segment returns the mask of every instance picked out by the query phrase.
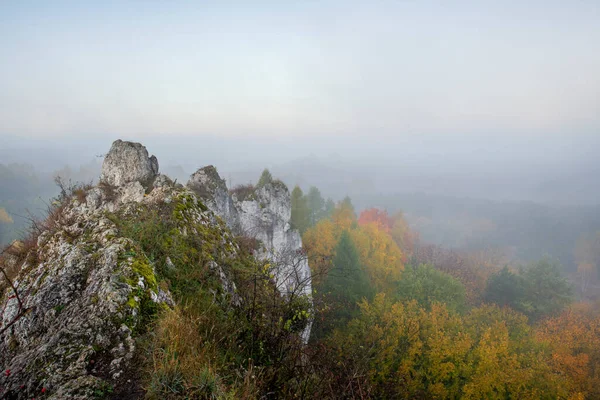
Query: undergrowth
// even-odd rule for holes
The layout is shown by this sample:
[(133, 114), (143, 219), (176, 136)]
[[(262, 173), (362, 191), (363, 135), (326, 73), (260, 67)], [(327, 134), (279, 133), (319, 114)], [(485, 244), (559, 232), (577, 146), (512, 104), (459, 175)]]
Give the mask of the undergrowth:
[[(133, 211), (108, 216), (116, 223), (121, 235), (135, 241), (155, 268), (159, 287), (170, 290), (176, 303), (174, 309), (158, 312), (153, 328), (148, 330), (144, 354), (147, 397), (151, 399), (205, 399), (230, 398), (240, 399), (296, 397), (298, 393), (307, 392), (307, 383), (314, 378), (306, 367), (304, 349), (298, 335), (304, 328), (309, 318), (310, 303), (301, 296), (290, 301), (281, 297), (272, 280), (271, 265), (253, 258), (247, 238), (236, 239), (220, 224), (212, 224), (203, 206), (194, 196), (180, 194), (170, 202), (150, 206), (141, 204)], [(224, 291), (222, 282), (214, 269), (216, 263), (236, 285), (236, 294), (241, 300), (240, 305), (233, 305), (232, 294)]]

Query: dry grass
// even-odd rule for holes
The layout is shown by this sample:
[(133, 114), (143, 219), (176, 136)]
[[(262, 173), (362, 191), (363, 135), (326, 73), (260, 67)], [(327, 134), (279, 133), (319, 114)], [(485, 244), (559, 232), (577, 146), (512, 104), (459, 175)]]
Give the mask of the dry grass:
[(254, 192), (255, 188), (252, 184), (248, 184), (246, 185), (239, 185), (235, 187), (230, 190), (230, 194), (234, 195), (235, 194), (238, 199), (238, 200), (242, 201), (246, 199), (251, 196)]
[(174, 310), (166, 311), (158, 321), (152, 343), (152, 366), (147, 396), (151, 399), (176, 399), (180, 398), (201, 399), (220, 399), (226, 396), (225, 387), (212, 365), (218, 354), (211, 341), (201, 334), (201, 318), (192, 316), (177, 306)]
[[(60, 190), (59, 196), (52, 200), (48, 206), (45, 218), (39, 218), (32, 214), (27, 217), (30, 223), (21, 240), (15, 241), (4, 249), (2, 257), (0, 257), (0, 266), (4, 269), (7, 274), (8, 278), (12, 280), (16, 278), (25, 264), (33, 265), (37, 263), (37, 254), (38, 238), (42, 233), (47, 232), (51, 235), (56, 232), (63, 226), (71, 224), (73, 221), (66, 217), (64, 211), (71, 198), (75, 197), (81, 203), (85, 202), (87, 191), (91, 188), (91, 184), (70, 183), (66, 184), (60, 177), (56, 177), (55, 181)], [(0, 281), (0, 290), (3, 284)]]
[(98, 186), (102, 191), (106, 200), (110, 202), (114, 201), (117, 197), (117, 192), (116, 187), (106, 182), (102, 181), (100, 182), (99, 182)]

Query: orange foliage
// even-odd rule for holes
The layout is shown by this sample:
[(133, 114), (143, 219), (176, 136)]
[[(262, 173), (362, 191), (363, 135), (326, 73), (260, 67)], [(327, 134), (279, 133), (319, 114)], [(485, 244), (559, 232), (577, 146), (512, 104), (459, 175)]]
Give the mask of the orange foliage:
[(369, 224), (375, 224), (379, 230), (390, 235), (405, 255), (412, 255), (415, 245), (418, 240), (418, 234), (410, 229), (407, 222), (404, 217), (403, 213), (399, 212), (390, 217), (386, 211), (375, 208), (372, 208), (362, 211), (357, 222), (361, 226), (365, 226)]
[(390, 233), (392, 229), (393, 223), (392, 219), (388, 215), (387, 211), (382, 211), (376, 208), (371, 208), (366, 210), (362, 211), (358, 219), (358, 224), (362, 226), (369, 224), (374, 224), (382, 231), (386, 233)]
[(552, 367), (568, 377), (574, 385), (573, 389), (587, 398), (600, 398), (600, 316), (592, 310), (591, 306), (579, 303), (558, 316), (544, 321), (537, 328), (536, 335), (539, 340), (550, 344), (552, 351)]

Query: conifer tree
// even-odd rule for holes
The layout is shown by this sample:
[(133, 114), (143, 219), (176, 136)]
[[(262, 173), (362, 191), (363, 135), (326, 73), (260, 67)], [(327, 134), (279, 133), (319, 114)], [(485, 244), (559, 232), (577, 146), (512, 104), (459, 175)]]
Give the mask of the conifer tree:
[(358, 304), (362, 299), (371, 299), (373, 290), (370, 285), (368, 275), (359, 260), (359, 256), (348, 232), (344, 230), (336, 247), (332, 267), (323, 282), (317, 289), (317, 298), (325, 305), (330, 308), (322, 320), (315, 323), (315, 337), (322, 337), (334, 328), (343, 326), (346, 322), (355, 317), (359, 311)]
[(293, 190), (291, 194), (291, 224), (294, 229), (298, 229), (301, 234), (303, 234), (309, 226), (309, 211), (307, 205), (306, 198), (303, 193), (300, 187), (296, 186)]

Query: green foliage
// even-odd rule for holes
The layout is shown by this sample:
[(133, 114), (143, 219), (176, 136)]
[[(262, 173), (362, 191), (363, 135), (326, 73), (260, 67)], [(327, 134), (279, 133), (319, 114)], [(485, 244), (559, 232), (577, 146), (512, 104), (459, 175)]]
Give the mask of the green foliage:
[(318, 188), (312, 186), (309, 190), (307, 197), (307, 205), (309, 212), (309, 222), (310, 226), (314, 226), (318, 221), (325, 217), (325, 201), (322, 196)]
[[(122, 262), (129, 262), (134, 272), (143, 277), (151, 287), (159, 286), (171, 292), (177, 305), (174, 310), (151, 309), (152, 303), (143, 289), (133, 295), (130, 306), (140, 309), (140, 324), (154, 329), (141, 329), (136, 333), (149, 336), (145, 352), (150, 355), (146, 367), (148, 397), (159, 399), (257, 398), (256, 393), (275, 393), (284, 398), (294, 397), (303, 381), (311, 378), (303, 372), (299, 361), (301, 345), (299, 334), (311, 319), (311, 304), (305, 296), (281, 297), (272, 280), (272, 266), (266, 262), (258, 262), (246, 247), (238, 245), (224, 225), (214, 225), (204, 213), (203, 205), (188, 193), (179, 193), (171, 202), (152, 205), (141, 205), (128, 213), (109, 216), (117, 225), (120, 234), (133, 240), (137, 246), (124, 254)], [(220, 268), (228, 279), (236, 284), (236, 293), (226, 292), (220, 274), (215, 268)], [(238, 306), (233, 305), (233, 296), (238, 297)], [(152, 264), (157, 273), (152, 277)], [(245, 369), (251, 364), (251, 372)]]
[(523, 269), (518, 275), (505, 268), (489, 278), (484, 297), (486, 301), (492, 302), (502, 306), (508, 306), (526, 315), (535, 321), (547, 316), (555, 315), (569, 305), (572, 300), (572, 289), (566, 278), (561, 275), (559, 266), (546, 258)]
[(328, 198), (325, 204), (324, 209), (324, 218), (330, 218), (333, 213), (335, 209), (335, 202), (330, 198)]
[(302, 190), (297, 186), (292, 190), (291, 197), (291, 224), (293, 228), (298, 230), (302, 235), (309, 226), (309, 211), (306, 198), (303, 194)]
[(543, 317), (557, 314), (569, 305), (572, 300), (572, 289), (566, 278), (561, 275), (560, 268), (558, 264), (547, 259), (542, 260), (534, 263), (524, 270), (522, 274), (526, 282), (527, 292), (525, 299), (526, 308), (525, 313), (531, 316), (533, 320), (537, 320)]
[(487, 284), (484, 297), (485, 301), (494, 303), (500, 306), (508, 306), (519, 311), (523, 311), (525, 307), (521, 302), (523, 302), (527, 294), (527, 286), (524, 278), (508, 269), (508, 267), (504, 267), (503, 269), (489, 278)]
[(466, 298), (465, 293), (465, 289), (462, 283), (448, 274), (436, 269), (432, 265), (422, 264), (417, 266), (408, 266), (403, 273), (400, 281), (398, 285), (398, 298), (404, 301), (411, 300), (416, 300), (419, 305), (430, 310), (433, 302), (444, 303), (449, 310), (456, 311), (464, 311)]
[(371, 298), (373, 293), (367, 273), (360, 263), (358, 253), (348, 232), (344, 230), (336, 247), (332, 267), (323, 281), (317, 288), (316, 300), (331, 307), (327, 315), (315, 322), (313, 332), (315, 337), (321, 337), (327, 332), (336, 327), (344, 325), (348, 320), (356, 316), (358, 311), (358, 302), (366, 298)]
[(264, 186), (273, 182), (273, 178), (269, 170), (268, 169), (264, 169), (255, 188), (259, 188), (264, 187)]
[(326, 203), (318, 188), (312, 186), (305, 196), (299, 186), (296, 186), (291, 194), (291, 201), (292, 213), (291, 220), (292, 226), (303, 234), (308, 229), (316, 225), (319, 221), (332, 215), (335, 209), (335, 203), (329, 198)]

